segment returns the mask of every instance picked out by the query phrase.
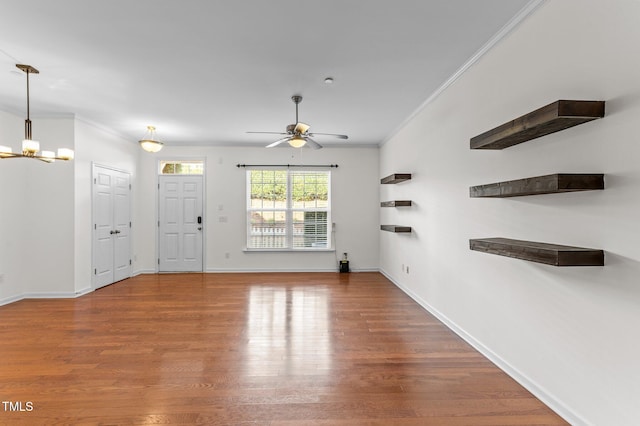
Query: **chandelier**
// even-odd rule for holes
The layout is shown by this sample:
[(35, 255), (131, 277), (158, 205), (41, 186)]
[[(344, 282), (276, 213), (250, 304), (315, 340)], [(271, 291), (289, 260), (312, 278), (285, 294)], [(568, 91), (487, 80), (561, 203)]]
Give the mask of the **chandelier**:
[(29, 74), (37, 74), (40, 72), (30, 65), (16, 64), (16, 67), (25, 72), (27, 76), (26, 80), (27, 84), (27, 117), (25, 121), (25, 137), (22, 143), (22, 153), (14, 153), (11, 147), (0, 145), (0, 159), (13, 158), (31, 158), (50, 163), (56, 160), (72, 160), (74, 157), (74, 151), (67, 148), (58, 148), (57, 155), (52, 151), (40, 151), (40, 145), (38, 141), (32, 139), (32, 123), (30, 119), (29, 79)]

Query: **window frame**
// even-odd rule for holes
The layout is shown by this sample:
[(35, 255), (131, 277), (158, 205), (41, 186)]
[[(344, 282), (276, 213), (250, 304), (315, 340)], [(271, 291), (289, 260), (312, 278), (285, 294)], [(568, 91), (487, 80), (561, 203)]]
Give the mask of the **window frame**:
[[(308, 252), (335, 251), (332, 240), (333, 230), (331, 218), (332, 178), (331, 170), (315, 170), (307, 169), (293, 170), (289, 168), (283, 168), (255, 167), (246, 170), (246, 191), (245, 195), (246, 209), (246, 243), (244, 251), (249, 252)], [(286, 185), (285, 204), (284, 208), (274, 206), (271, 208), (253, 208), (251, 204), (252, 185), (251, 172), (260, 171), (284, 172), (286, 175)], [(251, 244), (252, 232), (252, 213), (259, 211), (285, 212), (285, 243), (284, 247), (253, 247)], [(325, 174), (327, 178), (327, 207), (318, 208), (317, 206), (309, 208), (303, 207), (294, 207), (293, 192), (293, 177), (297, 175), (304, 175), (305, 173), (314, 174)], [(294, 212), (326, 212), (326, 245), (313, 247), (294, 246), (294, 240), (295, 236), (294, 227)]]

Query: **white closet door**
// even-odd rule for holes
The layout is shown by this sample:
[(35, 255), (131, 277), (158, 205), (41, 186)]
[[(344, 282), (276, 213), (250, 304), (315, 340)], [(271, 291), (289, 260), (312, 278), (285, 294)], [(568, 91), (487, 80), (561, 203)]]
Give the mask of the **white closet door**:
[(99, 288), (131, 276), (130, 235), (130, 177), (128, 173), (94, 165), (93, 170), (93, 215), (94, 219), (93, 256), (94, 288)]
[(131, 255), (130, 230), (131, 226), (130, 215), (130, 174), (116, 171), (114, 175), (115, 180), (113, 189), (114, 199), (113, 211), (114, 219), (114, 282), (131, 277)]

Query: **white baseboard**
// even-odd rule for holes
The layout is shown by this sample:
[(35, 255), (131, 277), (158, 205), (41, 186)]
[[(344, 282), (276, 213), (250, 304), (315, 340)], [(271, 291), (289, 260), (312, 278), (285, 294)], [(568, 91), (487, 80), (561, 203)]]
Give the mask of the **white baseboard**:
[(89, 287), (86, 287), (80, 290), (72, 292), (34, 292), (24, 293), (17, 295), (11, 296), (0, 300), (0, 306), (12, 303), (25, 299), (50, 299), (71, 298), (75, 298), (89, 293), (93, 291), (93, 288)]
[(87, 294), (94, 291), (94, 289), (90, 286), (88, 286), (84, 288), (75, 292), (75, 297), (79, 297), (83, 295)]
[(590, 423), (581, 417), (543, 387), (531, 379), (472, 336), (450, 319), (412, 291), (395, 280), (392, 276), (382, 269), (379, 271), (395, 285), (446, 326), (521, 385), (551, 409), (568, 422), (573, 425), (588, 425)]
[(30, 293), (24, 293), (21, 298), (24, 299), (44, 299), (49, 298), (53, 299), (62, 298), (74, 298), (80, 295), (75, 292), (32, 292)]
[[(318, 272), (316, 273), (339, 272), (337, 268), (320, 268), (312, 269), (274, 268), (270, 269), (264, 268), (249, 269), (217, 268), (209, 268), (204, 272), (209, 273), (309, 273)], [(379, 272), (379, 268), (364, 268), (362, 269), (351, 269), (351, 272), (355, 273), (360, 272)]]
[(1, 306), (16, 302), (23, 299), (23, 295), (13, 295), (15, 296), (10, 296), (3, 299), (0, 299), (0, 306)]
[(143, 269), (141, 270), (133, 271), (132, 276), (133, 277), (144, 274), (154, 274), (158, 272), (154, 269)]

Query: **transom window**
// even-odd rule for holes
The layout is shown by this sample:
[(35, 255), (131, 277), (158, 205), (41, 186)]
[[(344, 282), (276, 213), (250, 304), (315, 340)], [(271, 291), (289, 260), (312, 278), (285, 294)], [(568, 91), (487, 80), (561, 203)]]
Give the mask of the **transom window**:
[(163, 161), (165, 160), (159, 162), (159, 173), (163, 175), (202, 175), (204, 171), (204, 162), (200, 160), (180, 161)]
[(297, 250), (330, 249), (330, 171), (309, 171), (266, 169), (247, 170), (247, 249), (288, 249)]

